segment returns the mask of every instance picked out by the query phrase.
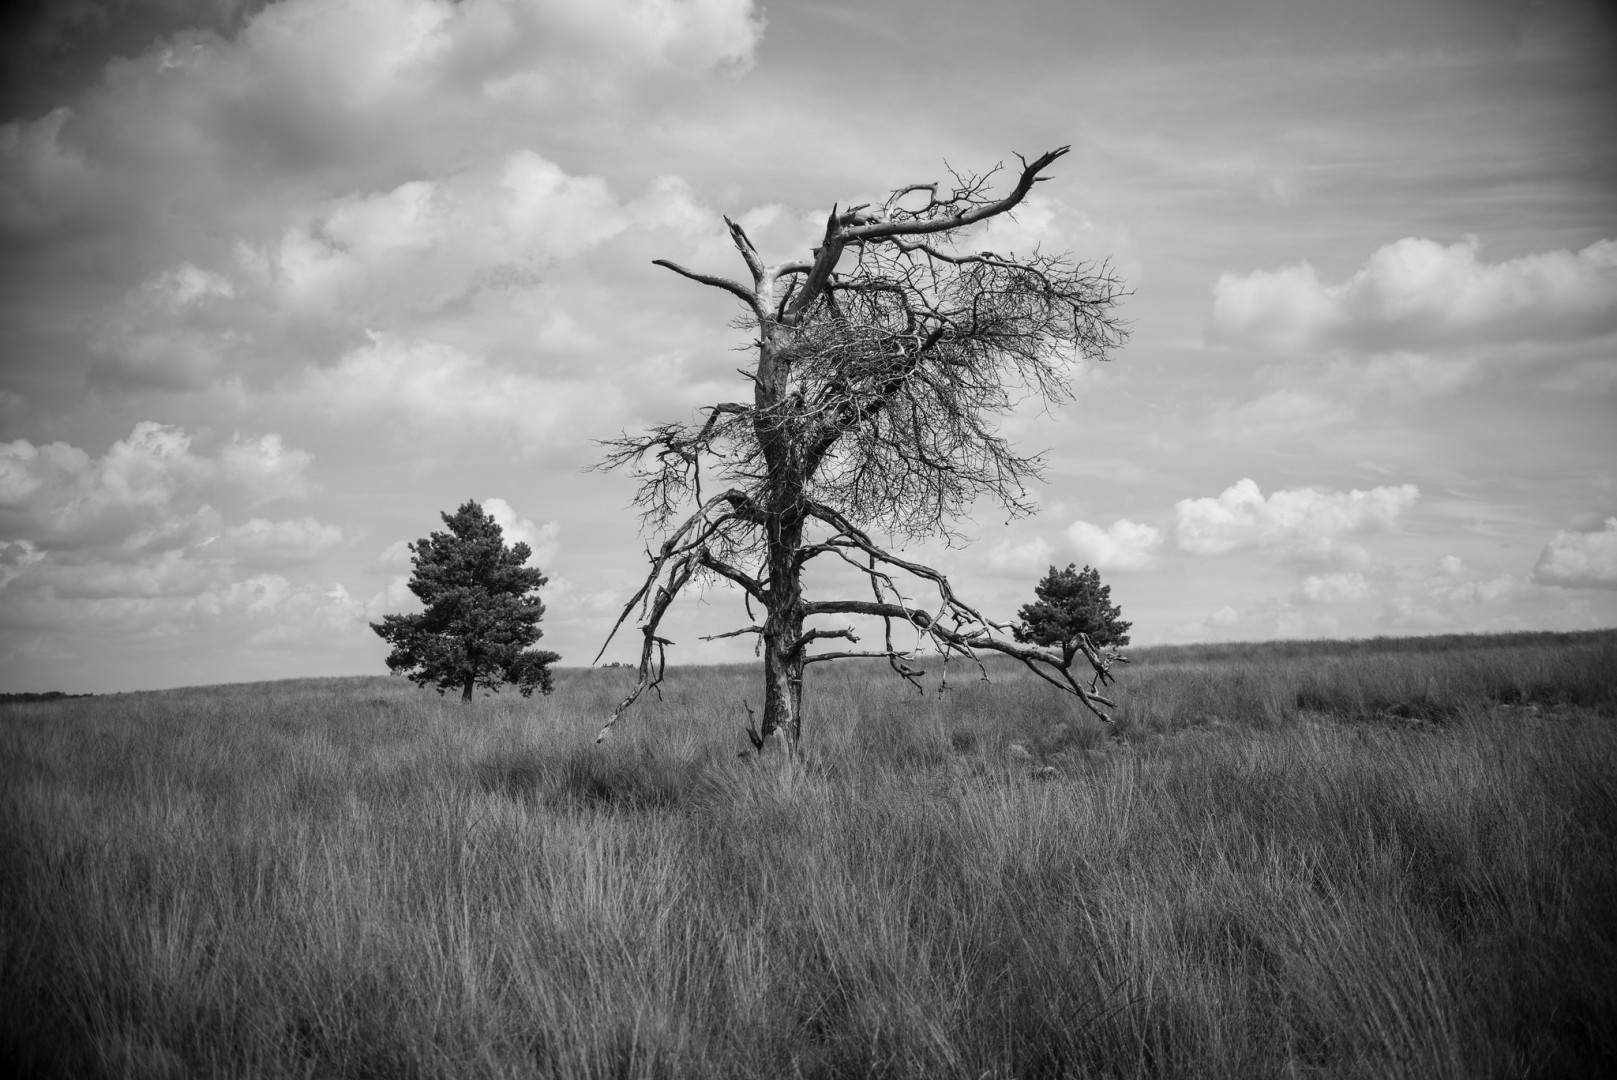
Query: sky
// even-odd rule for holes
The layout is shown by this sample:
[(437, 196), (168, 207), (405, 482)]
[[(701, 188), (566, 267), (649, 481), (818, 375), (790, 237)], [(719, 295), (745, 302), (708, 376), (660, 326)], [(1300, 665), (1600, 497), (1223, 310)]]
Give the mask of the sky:
[[(544, 646), (587, 665), (647, 568), (628, 476), (587, 471), (605, 439), (745, 395), (735, 299), (651, 265), (657, 257), (727, 276), (742, 271), (721, 216), (742, 220), (769, 262), (805, 256), (832, 205), (879, 200), (896, 187), (1072, 146), (993, 243), (1109, 261), (1128, 282), (1132, 339), (1107, 362), (1075, 365), (1072, 402), (1050, 411), (1025, 403), (1003, 423), (1020, 448), (1047, 452), (1037, 514), (1017, 519), (979, 504), (955, 541), (913, 544), (989, 616), (1010, 620), (1049, 566), (1094, 565), (1133, 626), (1133, 644), (1617, 627), (1617, 14), (1580, 0), (1202, 0), (807, 3), (773, 0), (33, 0), (0, 18), (0, 691), (104, 691), (383, 671), (387, 648), (366, 624), (411, 609), (408, 547), (468, 498), (478, 500), (548, 575)], [(749, 643), (698, 639), (749, 622), (734, 592), (713, 587), (664, 625), (676, 664), (747, 659)], [(635, 659), (634, 633), (614, 641), (602, 661)]]

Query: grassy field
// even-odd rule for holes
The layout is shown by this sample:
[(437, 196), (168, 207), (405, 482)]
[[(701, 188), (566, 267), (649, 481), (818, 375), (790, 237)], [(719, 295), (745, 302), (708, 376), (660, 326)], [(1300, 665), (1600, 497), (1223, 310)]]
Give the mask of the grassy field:
[(809, 686), (806, 763), (791, 772), (736, 756), (756, 677), (745, 667), (673, 671), (664, 702), (637, 709), (603, 748), (590, 739), (632, 677), (626, 670), (562, 671), (550, 699), (481, 698), (468, 708), (385, 677), (226, 686), (0, 706), (0, 1058), (34, 1076), (581, 1077), (1552, 1077), (1617, 1075), (1617, 633), (1161, 649), (1145, 653), (1122, 677), (1119, 742), (1069, 702), (1008, 667), (986, 685), (957, 667), (949, 693), (919, 696), (877, 667), (826, 665)]

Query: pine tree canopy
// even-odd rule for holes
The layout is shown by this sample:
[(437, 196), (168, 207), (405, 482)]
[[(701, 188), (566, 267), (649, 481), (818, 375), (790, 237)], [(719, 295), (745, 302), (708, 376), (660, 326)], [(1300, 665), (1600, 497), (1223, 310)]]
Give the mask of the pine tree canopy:
[(556, 653), (531, 648), (543, 634), (538, 625), (545, 611), (536, 591), (548, 581), (540, 569), (525, 565), (532, 553), (526, 542), (506, 547), (500, 525), (474, 501), (466, 501), (453, 515), (440, 514), (448, 529), (409, 544), (415, 570), (408, 586), (426, 607), (420, 614), (388, 615), (371, 627), (394, 648), (387, 660), (390, 671), (406, 675), (419, 686), (435, 684), (440, 693), (452, 687), (461, 689), (463, 700), (470, 700), (474, 685), (497, 691), (502, 683), (514, 683), (526, 698), (537, 688), (548, 694), (552, 687), (550, 665), (560, 659)]
[(1128, 631), (1132, 623), (1122, 620), (1120, 607), (1110, 603), (1110, 587), (1101, 583), (1098, 572), (1087, 565), (1080, 572), (1071, 564), (1063, 571), (1052, 567), (1035, 588), (1037, 602), (1023, 606), (1018, 613), (1022, 623), (1012, 628), (1018, 642), (1061, 647), (1065, 658), (1070, 662), (1079, 634), (1086, 634), (1096, 649), (1126, 646), (1129, 641)]

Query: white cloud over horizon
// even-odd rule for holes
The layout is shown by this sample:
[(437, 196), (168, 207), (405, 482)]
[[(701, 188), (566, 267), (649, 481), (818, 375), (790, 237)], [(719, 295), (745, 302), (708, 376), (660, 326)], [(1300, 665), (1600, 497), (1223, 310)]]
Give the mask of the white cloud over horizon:
[(1533, 579), (1548, 585), (1573, 588), (1617, 589), (1617, 517), (1607, 518), (1601, 530), (1590, 532), (1558, 531), (1542, 552), (1533, 570)]
[(1504, 341), (1587, 339), (1617, 332), (1617, 240), (1602, 239), (1581, 249), (1542, 252), (1490, 264), (1480, 260), (1481, 240), (1475, 235), (1452, 245), (1410, 236), (1377, 249), (1360, 269), (1339, 285), (1327, 284), (1309, 262), (1244, 275), (1222, 274), (1215, 285), (1212, 320), (1214, 341), (1279, 351), (1338, 347), (1371, 352)]
[(1362, 548), (1345, 538), (1395, 530), (1401, 518), (1420, 498), (1419, 488), (1410, 484), (1344, 492), (1315, 489), (1276, 490), (1265, 498), (1255, 481), (1245, 477), (1214, 498), (1182, 499), (1175, 506), (1175, 541), (1180, 550), (1207, 558), (1255, 548), (1277, 551), (1288, 561), (1304, 564), (1355, 563), (1367, 558)]
[(1074, 521), (1064, 532), (1069, 546), (1085, 563), (1097, 569), (1121, 572), (1139, 572), (1150, 568), (1155, 562), (1155, 552), (1163, 544), (1164, 534), (1159, 528), (1121, 518), (1105, 529), (1083, 520)]
[(328, 629), (340, 628), (324, 587), (295, 583), (276, 570), (313, 565), (344, 541), (343, 529), (308, 516), (277, 520), (255, 515), (232, 525), (210, 500), (243, 509), (310, 495), (313, 489), (305, 474), (313, 458), (304, 451), (286, 448), (278, 435), (236, 436), (209, 451), (198, 451), (195, 437), (176, 427), (143, 421), (99, 457), (61, 442), (36, 446), (23, 439), (0, 445), (0, 517), (6, 536), (0, 543), (0, 585), (6, 602), (0, 618), (0, 641), (49, 630), (107, 633), (145, 629), (165, 636), (242, 618), (255, 625), (250, 634), (280, 634), (258, 623), (307, 616)]

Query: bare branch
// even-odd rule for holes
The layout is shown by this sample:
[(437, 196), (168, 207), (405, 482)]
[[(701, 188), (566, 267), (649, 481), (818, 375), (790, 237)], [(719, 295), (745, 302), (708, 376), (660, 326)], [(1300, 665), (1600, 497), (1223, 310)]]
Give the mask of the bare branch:
[(762, 583), (752, 576), (744, 573), (714, 556), (704, 548), (697, 556), (702, 566), (739, 585), (744, 589), (748, 597), (764, 603), (766, 599)]
[(748, 634), (762, 634), (764, 630), (763, 626), (753, 625), (727, 632), (713, 635), (704, 636), (699, 640), (706, 641), (712, 641), (736, 637)]
[(653, 260), (653, 264), (666, 268), (694, 281), (729, 292), (741, 299), (760, 319), (764, 317), (764, 312), (755, 293), (739, 283), (726, 278), (690, 270), (678, 264), (666, 259)]
[(1093, 713), (1108, 724), (1112, 723), (1111, 717), (1102, 711), (1100, 706), (1115, 707), (1115, 702), (1086, 688), (1073, 677), (1060, 656), (1042, 649), (992, 637), (984, 629), (964, 633), (944, 626), (930, 613), (893, 604), (867, 601), (838, 600), (807, 604), (809, 614), (852, 614), (903, 620), (914, 625), (942, 647), (952, 647), (964, 652), (985, 649), (1010, 656), (1020, 661), (1035, 674), (1057, 688), (1074, 695)]
[[(700, 560), (704, 543), (730, 520), (734, 520), (733, 515), (725, 515), (714, 521), (707, 521), (707, 514), (722, 505), (750, 504), (745, 493), (732, 490), (715, 496), (702, 505), (691, 517), (666, 539), (659, 553), (652, 558), (652, 567), (644, 582), (623, 609), (593, 662), (597, 662), (635, 607), (651, 600), (652, 589), (670, 562), (679, 562), (682, 566)], [(686, 538), (701, 525), (693, 540)], [(686, 581), (694, 570), (693, 566), (685, 575)]]
[(755, 290), (760, 290), (769, 277), (755, 247), (740, 224), (725, 215), (724, 219), (733, 243), (748, 267), (755, 285)]
[(876, 659), (881, 658), (905, 660), (913, 658), (913, 654), (893, 651), (842, 651), (838, 652), (825, 652), (806, 655), (803, 660), (805, 664), (843, 659)]
[[(964, 191), (957, 191), (955, 199), (940, 203), (935, 193), (927, 208), (918, 214), (901, 216), (898, 220), (843, 225), (834, 208), (828, 223), (825, 237), (800, 292), (786, 311), (785, 322), (795, 322), (819, 298), (846, 246), (859, 241), (869, 242), (890, 237), (928, 234), (954, 231), (1009, 211), (1021, 203), (1044, 169), (1069, 151), (1070, 147), (1064, 146), (1043, 154), (1024, 168), (1013, 190), (1001, 199), (983, 202), (976, 201), (977, 190), (968, 185)], [(941, 207), (954, 212), (930, 216), (930, 212)], [(924, 187), (912, 186), (908, 190), (920, 190)]]
[(841, 638), (857, 644), (859, 640), (852, 627), (838, 630), (828, 630), (812, 629), (808, 630), (795, 640), (786, 650), (787, 656), (795, 656), (803, 651), (806, 646), (816, 640), (834, 638)]
[[(666, 671), (666, 646), (674, 643), (657, 635), (656, 631), (664, 614), (694, 573), (693, 560), (688, 558), (674, 565), (667, 584), (657, 587), (647, 620), (642, 628), (644, 638), (637, 682), (630, 694), (620, 703), (598, 733), (596, 743), (607, 738), (613, 725), (646, 689), (659, 687)], [(653, 668), (653, 649), (658, 657)]]

